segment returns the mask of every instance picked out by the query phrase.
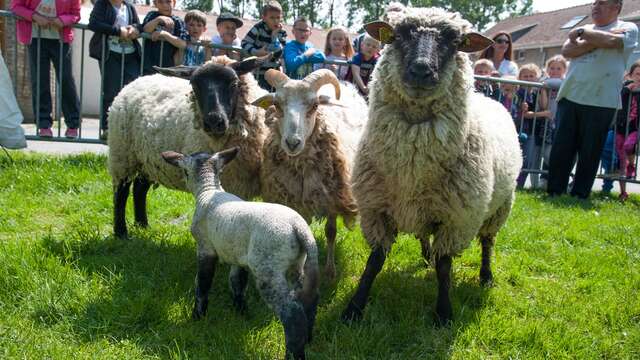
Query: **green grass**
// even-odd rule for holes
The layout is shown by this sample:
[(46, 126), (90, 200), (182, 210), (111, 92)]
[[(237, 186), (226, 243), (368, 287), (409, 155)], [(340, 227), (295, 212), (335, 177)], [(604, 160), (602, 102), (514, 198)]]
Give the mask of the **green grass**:
[[(243, 316), (233, 312), (227, 281), (228, 266), (217, 267), (207, 318), (197, 322), (190, 320), (196, 267), (194, 242), (188, 231), (193, 205), (192, 195), (158, 188), (149, 193), (149, 230), (130, 226), (131, 239), (124, 241), (111, 237), (112, 191), (103, 156), (92, 155), (57, 157), (11, 152), (14, 162), (0, 153), (0, 359), (239, 359), (272, 359), (284, 356), (282, 327), (251, 286), (248, 291), (249, 315)], [(361, 323), (347, 326), (338, 319), (354, 290), (369, 253), (359, 229), (349, 231), (340, 225), (337, 252), (338, 277), (334, 283), (323, 282), (314, 342), (308, 347), (309, 359), (508, 359), (574, 358), (579, 359), (640, 359), (640, 199), (635, 195), (625, 204), (597, 195), (588, 203), (562, 197), (549, 200), (534, 191), (519, 194), (510, 219), (498, 237), (494, 259), (495, 287), (483, 290), (478, 283), (480, 252), (477, 242), (454, 261), (452, 292), (455, 322), (449, 328), (434, 328), (432, 315), (437, 285), (433, 270), (424, 268), (417, 240), (401, 235), (372, 289), (372, 300)], [(321, 222), (311, 225), (321, 248), (321, 264), (324, 260), (325, 241)]]

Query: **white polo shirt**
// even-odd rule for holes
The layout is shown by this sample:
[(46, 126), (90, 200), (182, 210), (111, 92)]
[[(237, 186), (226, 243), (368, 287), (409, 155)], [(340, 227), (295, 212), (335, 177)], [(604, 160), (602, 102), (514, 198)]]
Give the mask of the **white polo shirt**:
[(564, 98), (579, 104), (608, 108), (622, 108), (620, 93), (627, 61), (633, 50), (637, 46), (638, 30), (637, 26), (632, 23), (618, 20), (606, 26), (598, 27), (592, 24), (584, 27), (602, 31), (624, 30), (623, 37), (623, 49), (606, 49), (600, 48), (571, 60), (566, 77), (557, 95), (557, 100)]

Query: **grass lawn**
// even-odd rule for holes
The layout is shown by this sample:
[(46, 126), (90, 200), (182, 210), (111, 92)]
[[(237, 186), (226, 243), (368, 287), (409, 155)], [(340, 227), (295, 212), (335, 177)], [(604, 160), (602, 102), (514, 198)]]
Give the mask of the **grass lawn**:
[[(207, 318), (197, 322), (190, 319), (196, 269), (194, 242), (188, 230), (194, 205), (191, 195), (159, 188), (149, 192), (149, 229), (138, 229), (130, 224), (130, 240), (112, 238), (112, 191), (104, 156), (90, 155), (56, 157), (12, 152), (13, 161), (0, 152), (0, 359), (272, 359), (284, 356), (284, 338), (280, 323), (261, 300), (251, 282), (248, 292), (249, 314), (242, 316), (233, 311), (227, 282), (228, 266), (219, 266), (214, 281)], [(346, 326), (338, 318), (355, 289), (369, 252), (359, 229), (339, 228), (337, 250), (337, 281), (322, 283), (320, 307), (313, 340), (307, 351), (309, 359), (508, 359), (574, 358), (579, 359), (640, 359), (640, 198), (632, 196), (626, 204), (596, 194), (589, 203), (566, 197), (547, 199), (540, 193), (520, 192), (509, 221), (497, 238), (493, 267), (496, 286), (483, 290), (478, 281), (480, 250), (477, 243), (454, 260), (451, 292), (455, 322), (448, 328), (434, 328), (432, 315), (437, 287), (433, 269), (426, 270), (421, 258), (419, 242), (407, 235), (400, 236), (372, 290), (372, 300), (361, 323)], [(314, 221), (313, 228), (324, 261), (325, 243), (322, 224)], [(128, 208), (128, 219), (132, 222), (132, 207)]]

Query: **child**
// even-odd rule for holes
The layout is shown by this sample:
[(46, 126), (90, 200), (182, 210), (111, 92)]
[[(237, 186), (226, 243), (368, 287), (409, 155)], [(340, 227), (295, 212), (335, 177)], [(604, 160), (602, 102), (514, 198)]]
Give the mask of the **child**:
[[(495, 71), (494, 67), (493, 62), (487, 59), (481, 59), (476, 61), (473, 65), (474, 75), (486, 77), (490, 77)], [(494, 89), (490, 82), (476, 80), (474, 84), (477, 92), (483, 93), (485, 96), (492, 97)]]
[[(103, 93), (100, 118), (100, 125), (102, 132), (99, 137), (105, 141), (108, 127), (107, 118), (108, 110), (113, 100), (123, 86), (136, 79), (140, 74), (140, 58), (141, 50), (137, 39), (141, 29), (136, 9), (128, 0), (97, 0), (90, 15), (88, 26), (94, 33), (89, 45), (89, 55), (100, 62), (99, 66), (103, 79)], [(119, 29), (119, 33), (114, 34), (114, 28)]]
[[(207, 39), (203, 39), (202, 36), (206, 30), (206, 15), (202, 12), (198, 10), (191, 10), (185, 14), (185, 22), (188, 34), (186, 41), (186, 47), (183, 51), (182, 62), (183, 65), (190, 66), (200, 65), (211, 58), (211, 47), (207, 46), (210, 41)], [(198, 45), (199, 41), (205, 44)]]
[(269, 62), (262, 65), (257, 71), (256, 76), (259, 86), (267, 90), (272, 90), (271, 87), (264, 78), (264, 73), (269, 69), (280, 70), (280, 61), (286, 41), (286, 31), (283, 30), (282, 7), (277, 1), (271, 0), (264, 5), (261, 12), (261, 21), (254, 25), (242, 41), (242, 47), (248, 54), (256, 56), (264, 56), (272, 52), (272, 55)]
[(143, 22), (143, 26), (144, 32), (151, 33), (151, 41), (148, 40), (144, 41), (144, 75), (156, 73), (152, 66), (169, 67), (174, 66), (176, 62), (174, 57), (180, 52), (177, 50), (186, 48), (186, 40), (188, 36), (184, 22), (178, 16), (172, 15), (172, 11), (175, 4), (175, 0), (154, 0), (154, 5), (158, 10), (151, 11), (146, 16)]
[[(327, 34), (325, 45), (325, 50), (324, 52), (326, 60), (336, 61), (334, 60), (348, 61), (353, 57), (354, 51), (346, 29), (342, 27), (333, 27)], [(314, 64), (314, 70), (322, 68), (327, 68), (333, 71), (340, 80), (344, 80), (346, 78), (349, 66), (340, 66), (332, 64)]]
[(300, 17), (294, 21), (293, 30), (295, 39), (288, 42), (284, 49), (284, 55), (286, 74), (292, 79), (302, 79), (313, 71), (313, 64), (322, 63), (325, 59), (324, 53), (314, 48), (312, 44), (307, 41), (311, 33), (311, 28), (307, 19), (303, 17)]
[(366, 33), (361, 45), (361, 51), (356, 54), (352, 59), (350, 63), (350, 67), (346, 77), (348, 81), (351, 81), (356, 84), (362, 95), (367, 96), (368, 92), (367, 84), (379, 57), (380, 42)]
[(61, 90), (61, 106), (67, 128), (65, 135), (68, 138), (76, 138), (78, 134), (78, 128), (80, 124), (80, 108), (79, 99), (72, 73), (72, 54), (70, 45), (74, 36), (71, 26), (80, 20), (80, 0), (11, 0), (11, 11), (20, 17), (16, 25), (17, 39), (20, 43), (28, 46), (28, 55), (30, 68), (32, 95), (32, 106), (37, 118), (38, 136), (51, 138), (53, 134), (51, 128), (53, 121), (51, 114), (52, 108), (50, 77), (51, 62), (56, 70), (56, 78)]
[[(218, 33), (212, 39), (212, 43), (218, 45), (223, 45), (232, 46), (237, 48), (241, 48), (241, 43), (236, 34), (237, 29), (243, 26), (243, 21), (239, 18), (229, 13), (221, 13), (216, 20), (216, 25)], [(218, 56), (226, 55), (228, 57), (236, 60), (240, 60), (240, 53), (236, 51), (227, 49), (213, 49), (213, 55)]]
[[(542, 110), (546, 109), (547, 105), (545, 97), (539, 96), (539, 92), (536, 88), (526, 87), (522, 87), (518, 90), (519, 96), (523, 101), (522, 108), (523, 109), (522, 120), (518, 125), (521, 132), (527, 134), (527, 140), (524, 147), (524, 158), (523, 169), (541, 170), (541, 151), (544, 143), (545, 151), (550, 148), (551, 142), (551, 129), (548, 118), (542, 116)], [(541, 75), (541, 69), (536, 65), (532, 63), (520, 66), (518, 79), (522, 81), (533, 82), (538, 82)], [(528, 173), (523, 171), (518, 178), (518, 187), (523, 188)], [(531, 179), (532, 188), (539, 188), (539, 174), (532, 174)]]
[[(623, 108), (617, 112), (617, 116), (615, 128), (615, 147), (619, 162), (620, 176), (632, 179), (636, 177), (635, 155), (635, 151), (638, 135), (638, 123), (639, 113), (638, 109), (640, 102), (640, 93), (633, 91), (640, 88), (640, 61), (636, 61), (632, 65), (629, 72), (629, 80), (623, 88), (621, 93)], [(628, 197), (626, 190), (626, 181), (620, 181), (620, 200), (625, 201)]]

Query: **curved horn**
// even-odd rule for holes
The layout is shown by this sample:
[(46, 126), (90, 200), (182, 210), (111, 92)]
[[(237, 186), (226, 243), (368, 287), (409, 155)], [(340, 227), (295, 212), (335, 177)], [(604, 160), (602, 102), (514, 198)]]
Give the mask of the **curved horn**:
[(268, 83), (275, 88), (278, 88), (289, 80), (289, 77), (285, 74), (280, 71), (272, 69), (268, 69), (270, 70), (267, 70), (264, 77), (267, 82)]
[(310, 74), (302, 80), (308, 83), (313, 91), (317, 91), (321, 86), (328, 84), (333, 84), (335, 91), (336, 99), (339, 100), (341, 95), (340, 84), (335, 74), (331, 70), (327, 69), (319, 69)]

